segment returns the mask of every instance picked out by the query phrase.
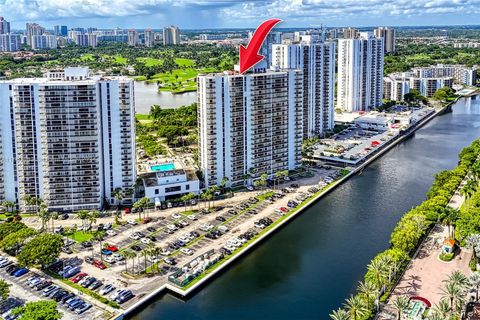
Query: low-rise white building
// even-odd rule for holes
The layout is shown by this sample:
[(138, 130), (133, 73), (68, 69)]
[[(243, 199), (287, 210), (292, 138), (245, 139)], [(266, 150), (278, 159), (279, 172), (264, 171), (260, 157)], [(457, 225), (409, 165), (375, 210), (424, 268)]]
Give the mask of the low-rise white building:
[(174, 170), (165, 171), (151, 172), (141, 175), (145, 190), (145, 197), (148, 197), (153, 202), (158, 203), (165, 200), (179, 198), (184, 194), (193, 193), (197, 195), (200, 193), (200, 185), (199, 180), (194, 172), (182, 169), (172, 169)]
[(354, 120), (355, 124), (364, 129), (368, 129), (381, 130), (383, 131), (388, 130), (393, 123), (394, 119), (393, 115), (389, 114), (377, 113), (370, 113), (359, 117)]

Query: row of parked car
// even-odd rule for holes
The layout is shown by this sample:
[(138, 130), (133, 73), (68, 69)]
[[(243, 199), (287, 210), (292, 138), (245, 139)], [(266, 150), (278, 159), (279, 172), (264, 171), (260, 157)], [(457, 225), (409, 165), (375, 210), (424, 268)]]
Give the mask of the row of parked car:
[[(64, 265), (63, 261), (59, 260), (50, 266), (49, 269), (53, 272), (57, 273), (65, 278), (69, 278), (72, 283), (76, 283), (84, 288), (94, 291), (98, 290), (98, 293), (102, 295), (106, 295), (110, 293), (117, 288), (111, 284), (105, 284), (100, 280), (81, 271), (80, 265)], [(121, 303), (125, 302), (129, 300), (133, 297), (133, 294), (130, 295), (122, 296), (122, 298), (116, 299), (117, 298), (111, 300)]]

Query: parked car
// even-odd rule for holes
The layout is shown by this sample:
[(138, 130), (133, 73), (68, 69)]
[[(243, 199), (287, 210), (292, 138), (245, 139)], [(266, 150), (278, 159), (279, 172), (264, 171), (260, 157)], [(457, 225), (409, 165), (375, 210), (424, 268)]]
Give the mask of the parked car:
[(15, 277), (20, 277), (24, 275), (29, 272), (29, 269), (25, 268), (20, 268), (20, 269), (16, 271), (13, 275)]
[(77, 283), (87, 276), (88, 274), (83, 272), (79, 274), (72, 278), (71, 277), (71, 281), (74, 283)]
[(137, 245), (133, 245), (131, 248), (133, 250), (138, 252), (142, 250), (142, 248), (141, 247)]
[(117, 246), (113, 245), (108, 245), (104, 248), (112, 252), (117, 252), (119, 250)]
[(104, 249), (101, 250), (101, 254), (104, 255), (112, 255), (112, 251), (109, 250), (104, 248)]
[(188, 248), (181, 248), (180, 251), (185, 254), (188, 255), (193, 255), (193, 250), (192, 250)]
[(153, 227), (148, 227), (146, 230), (150, 232), (154, 232), (157, 230)]
[(99, 290), (99, 292), (101, 295), (105, 295), (109, 293), (114, 290), (115, 290), (115, 286), (111, 285), (113, 284), (108, 284), (103, 287), (103, 288)]
[(98, 260), (93, 260), (95, 261), (91, 264), (94, 266), (100, 269), (102, 269), (102, 270), (107, 268), (105, 264), (102, 261)]

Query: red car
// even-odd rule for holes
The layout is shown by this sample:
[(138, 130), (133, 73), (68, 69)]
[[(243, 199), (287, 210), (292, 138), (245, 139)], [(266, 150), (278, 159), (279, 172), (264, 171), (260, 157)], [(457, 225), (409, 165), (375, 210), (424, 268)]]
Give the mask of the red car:
[(144, 224), (148, 223), (152, 221), (152, 218), (151, 217), (147, 217), (143, 219), (142, 223)]
[(125, 208), (125, 214), (130, 214), (131, 211), (130, 208)]
[(283, 212), (288, 212), (289, 211), (288, 208), (284, 207), (282, 207), (279, 209)]
[(107, 268), (105, 264), (102, 261), (98, 260), (94, 260), (93, 265), (98, 268), (101, 269), (102, 269), (102, 270)]
[(73, 283), (77, 283), (85, 277), (87, 276), (87, 273), (81, 273), (75, 276), (76, 277), (71, 278), (71, 280)]
[(105, 250), (106, 249), (110, 251), (115, 252), (119, 250), (118, 247), (117, 247), (114, 245), (109, 245), (105, 246)]

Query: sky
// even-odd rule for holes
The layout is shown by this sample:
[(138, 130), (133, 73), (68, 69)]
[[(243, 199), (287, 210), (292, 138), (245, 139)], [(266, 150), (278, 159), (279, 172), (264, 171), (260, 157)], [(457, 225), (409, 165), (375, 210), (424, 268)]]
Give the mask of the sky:
[(270, 0), (252, 0), (248, 1), (226, 0), (202, 0), (198, 1), (188, 0), (0, 0), (0, 15), (11, 21), (12, 29), (25, 29), (25, 22), (37, 22), (48, 28), (58, 24), (74, 27), (125, 28), (148, 28), (159, 29), (167, 25), (178, 25), (181, 29), (214, 28), (253, 28), (259, 25), (264, 19), (279, 18), (284, 21), (278, 27), (318, 27), (323, 24), (328, 27), (343, 26), (412, 26), (480, 24), (480, 0)]

